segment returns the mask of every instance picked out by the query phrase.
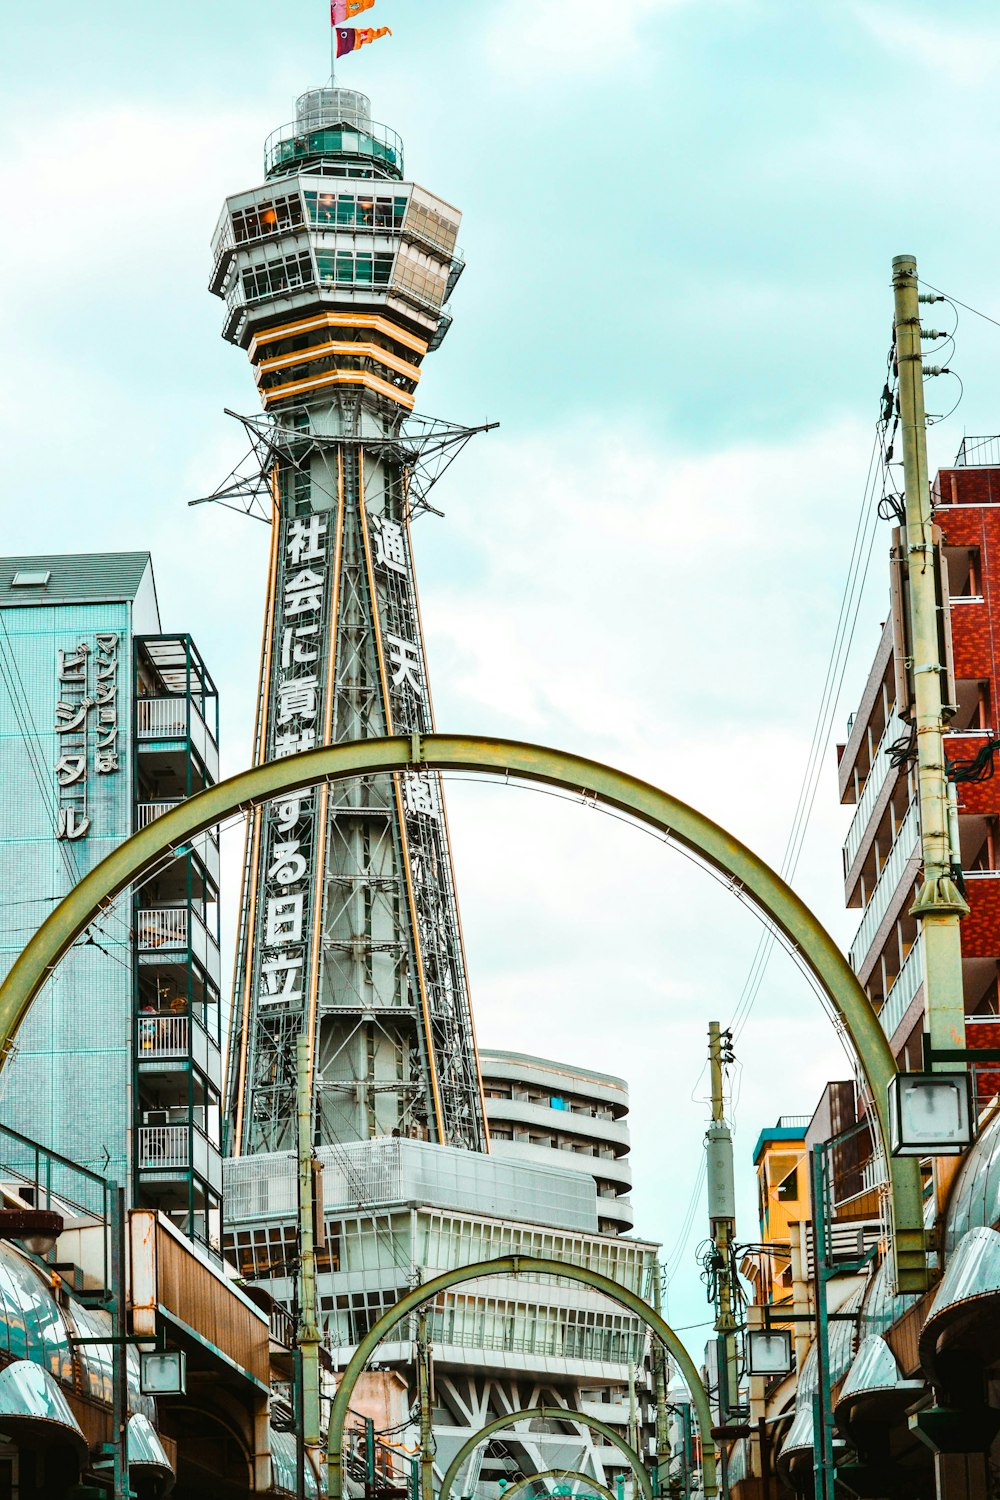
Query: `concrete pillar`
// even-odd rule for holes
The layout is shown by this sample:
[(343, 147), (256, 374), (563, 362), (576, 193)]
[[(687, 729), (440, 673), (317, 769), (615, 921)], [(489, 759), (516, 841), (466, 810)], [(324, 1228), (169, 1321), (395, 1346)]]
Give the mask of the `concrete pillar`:
[(934, 1457), (936, 1490), (937, 1500), (990, 1500), (991, 1494), (989, 1480), (987, 1455), (981, 1453), (955, 1454), (936, 1453)]

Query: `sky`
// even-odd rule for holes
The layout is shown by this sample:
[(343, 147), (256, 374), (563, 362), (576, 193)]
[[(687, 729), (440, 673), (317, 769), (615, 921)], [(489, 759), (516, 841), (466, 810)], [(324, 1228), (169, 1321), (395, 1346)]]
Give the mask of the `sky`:
[[(828, 0), (538, 0), (515, 7), (478, 0), (381, 0), (372, 18), (395, 36), (342, 62), (338, 81), (371, 94), (374, 115), (404, 137), (408, 175), (461, 208), (467, 270), (454, 296), (454, 327), (420, 383), (421, 411), (500, 429), (475, 441), (435, 494), (446, 518), (420, 520), (415, 542), (438, 728), (534, 740), (595, 757), (656, 782), (724, 824), (770, 862), (780, 864), (812, 735), (865, 485), (892, 321), (891, 257), (914, 252), (923, 278), (995, 318), (1000, 24), (993, 4)], [(90, 6), (55, 0), (5, 9), (0, 196), (8, 220), (0, 240), (0, 415), (5, 553), (150, 548), (165, 628), (192, 632), (221, 687), (225, 770), (248, 764), (267, 537), (264, 525), (186, 502), (213, 489), (244, 451), (230, 410), (258, 409), (246, 356), (221, 341), (223, 305), (207, 293), (211, 235), (225, 196), (260, 182), (263, 140), (329, 72), (326, 0), (231, 0)], [(636, 1231), (664, 1244), (671, 1279), (667, 1315), (698, 1353), (709, 1330), (695, 1250), (708, 1232), (703, 1193), (696, 1194), (707, 1108), (706, 1025), (732, 1017), (762, 929), (753, 914), (703, 871), (631, 826), (536, 792), (465, 782), (448, 790), (479, 1043), (552, 1056), (624, 1076), (631, 1084)], [(780, 1114), (810, 1114), (824, 1082), (850, 1070), (830, 1023), (791, 959), (777, 950), (738, 1046), (731, 1086), (739, 1189), (738, 1239), (757, 1238), (753, 1143)], [(929, 433), (932, 467), (951, 461), (963, 435), (1000, 431), (999, 328), (961, 308), (950, 375), (929, 385), (928, 407), (944, 417)], [(859, 914), (844, 912), (839, 850), (850, 812), (839, 806), (830, 742), (795, 886), (840, 941), (850, 942)], [(835, 724), (840, 737), (865, 679), (887, 603), (887, 528), (879, 530)]]

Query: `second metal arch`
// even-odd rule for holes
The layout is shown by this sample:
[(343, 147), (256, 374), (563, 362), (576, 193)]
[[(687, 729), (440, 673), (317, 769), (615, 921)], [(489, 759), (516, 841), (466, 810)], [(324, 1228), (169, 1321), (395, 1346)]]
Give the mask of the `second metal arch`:
[(542, 1406), (518, 1410), (504, 1415), (485, 1425), (470, 1437), (457, 1452), (443, 1477), (438, 1500), (449, 1500), (454, 1483), (463, 1465), (479, 1445), (490, 1440), (494, 1435), (520, 1422), (536, 1419), (562, 1421), (586, 1427), (602, 1435), (623, 1454), (645, 1499), (653, 1500), (653, 1486), (648, 1472), (636, 1450), (607, 1423), (600, 1419), (572, 1409), (558, 1406)]

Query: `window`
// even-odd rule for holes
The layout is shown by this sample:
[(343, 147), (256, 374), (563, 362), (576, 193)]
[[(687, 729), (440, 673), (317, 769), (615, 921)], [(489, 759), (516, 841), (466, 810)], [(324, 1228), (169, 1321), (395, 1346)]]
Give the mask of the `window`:
[(314, 278), (311, 258), (307, 251), (294, 255), (256, 264), (245, 269), (242, 274), (242, 283), (244, 295), (248, 303), (313, 282)]
[(975, 547), (971, 548), (945, 547), (945, 553), (948, 569), (948, 591), (951, 600), (982, 598), (981, 550)]
[(302, 205), (299, 196), (295, 195), (253, 205), (234, 212), (232, 216), (234, 238), (238, 244), (295, 228), (303, 223)]
[(307, 191), (305, 197), (309, 221), (318, 226), (346, 229), (361, 228), (372, 228), (391, 232), (400, 228), (405, 214), (407, 199), (403, 197), (374, 197), (368, 194), (338, 193)]
[(13, 575), (11, 587), (45, 587), (51, 579), (51, 572), (47, 570), (20, 570)]
[(393, 255), (384, 252), (366, 253), (357, 253), (351, 250), (337, 250), (334, 255), (317, 255), (317, 263), (321, 282), (328, 284), (335, 282), (339, 285), (382, 286), (388, 285), (393, 263)]
[(791, 1170), (778, 1185), (776, 1195), (779, 1201), (784, 1202), (798, 1200), (798, 1171), (797, 1167)]

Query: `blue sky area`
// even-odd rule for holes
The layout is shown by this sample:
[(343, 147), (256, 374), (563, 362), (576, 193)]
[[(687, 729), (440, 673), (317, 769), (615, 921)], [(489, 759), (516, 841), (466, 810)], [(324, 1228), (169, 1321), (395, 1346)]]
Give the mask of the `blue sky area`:
[[(339, 80), (370, 93), (375, 116), (403, 134), (409, 175), (462, 208), (467, 271), (454, 297), (455, 325), (420, 386), (422, 411), (503, 426), (475, 443), (437, 494), (448, 518), (420, 522), (418, 559), (439, 727), (537, 739), (605, 758), (671, 788), (780, 862), (815, 718), (864, 487), (891, 328), (890, 259), (912, 251), (929, 281), (1000, 319), (995, 280), (1000, 28), (994, 5), (780, 0), (541, 0), (515, 7), (476, 0), (382, 0), (370, 18), (396, 35), (344, 61)], [(53, 0), (5, 10), (0, 314), (5, 553), (150, 547), (167, 628), (190, 628), (222, 685), (226, 767), (246, 764), (263, 588), (265, 527), (186, 501), (212, 488), (240, 455), (239, 433), (222, 408), (257, 408), (246, 357), (220, 341), (223, 306), (207, 293), (211, 234), (225, 195), (260, 181), (262, 140), (328, 72), (326, 0), (240, 0), (89, 7)], [(449, 793), (480, 1040), (620, 1072), (632, 1083), (637, 1226), (671, 1253), (671, 1320), (684, 1327), (707, 1317), (693, 1249), (708, 1231), (696, 1184), (706, 1112), (702, 1061), (707, 1020), (731, 1016), (759, 936), (756, 921), (704, 874), (633, 829), (533, 794), (463, 784)], [(810, 1112), (823, 1081), (848, 1072), (832, 1030), (791, 961), (777, 953), (739, 1047), (734, 1101), (743, 1239), (757, 1235), (751, 1156), (758, 1130), (782, 1113)], [(950, 462), (963, 434), (1000, 431), (1000, 328), (962, 311), (954, 356), (966, 393), (955, 415), (931, 430), (932, 462)], [(847, 812), (838, 806), (830, 747), (797, 883), (840, 939), (854, 935), (837, 877)], [(837, 724), (859, 696), (886, 604), (885, 528), (876, 543)], [(930, 386), (930, 410), (947, 412), (959, 393), (951, 377)]]

